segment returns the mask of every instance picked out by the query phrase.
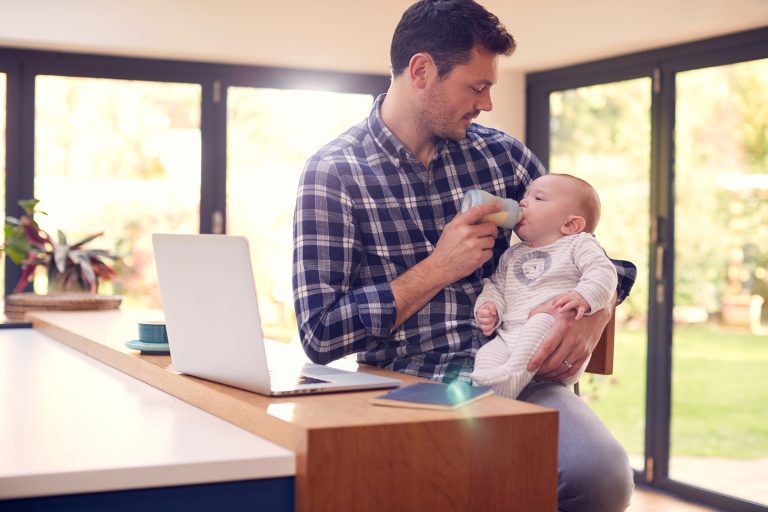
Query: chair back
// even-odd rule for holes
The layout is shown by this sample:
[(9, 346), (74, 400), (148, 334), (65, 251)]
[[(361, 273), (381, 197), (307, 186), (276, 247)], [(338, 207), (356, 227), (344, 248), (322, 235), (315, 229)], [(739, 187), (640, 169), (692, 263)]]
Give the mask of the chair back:
[(590, 361), (585, 371), (596, 374), (609, 375), (613, 374), (614, 346), (615, 324), (615, 307), (611, 316), (594, 350)]

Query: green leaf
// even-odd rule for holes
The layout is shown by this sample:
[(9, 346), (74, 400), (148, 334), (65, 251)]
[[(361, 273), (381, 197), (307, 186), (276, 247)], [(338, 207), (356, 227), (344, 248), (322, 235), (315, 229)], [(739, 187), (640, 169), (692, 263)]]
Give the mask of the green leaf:
[(30, 199), (22, 200), (18, 201), (19, 206), (21, 206), (24, 210), (28, 216), (32, 217), (35, 211), (35, 208), (39, 202), (39, 200), (35, 198)]
[(105, 233), (103, 232), (98, 232), (87, 237), (72, 245), (73, 248), (78, 248), (82, 246), (96, 238), (100, 237)]
[(6, 253), (15, 264), (21, 264), (27, 256), (31, 249), (31, 244), (24, 234), (22, 229), (17, 226), (13, 226), (6, 224), (4, 231), (5, 235), (5, 249)]
[(55, 247), (53, 251), (54, 262), (58, 272), (62, 273), (65, 271), (67, 259), (70, 252), (70, 248), (67, 244), (62, 244)]
[(120, 259), (120, 256), (113, 254), (106, 250), (100, 249), (91, 249), (87, 251), (92, 257), (103, 258), (107, 258), (115, 261)]
[(68, 245), (66, 236), (65, 235), (61, 230), (58, 230), (57, 233), (58, 239), (58, 243), (61, 245)]
[(25, 259), (26, 253), (24, 250), (20, 250), (16, 248), (10, 246), (6, 246), (5, 249), (7, 255), (15, 264), (20, 265), (23, 261)]
[(90, 261), (89, 257), (83, 251), (72, 251), (71, 256), (76, 259), (80, 266), (80, 275), (85, 283), (87, 283), (90, 287), (94, 287), (96, 282), (96, 275)]

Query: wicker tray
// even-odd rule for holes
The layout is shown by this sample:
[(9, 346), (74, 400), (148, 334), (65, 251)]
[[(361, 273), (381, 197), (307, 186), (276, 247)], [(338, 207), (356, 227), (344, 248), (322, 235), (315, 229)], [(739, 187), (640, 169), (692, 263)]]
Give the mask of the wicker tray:
[(82, 292), (67, 292), (47, 295), (40, 295), (33, 293), (18, 293), (5, 296), (5, 313), (7, 318), (15, 320), (24, 319), (26, 312), (48, 310), (66, 311), (87, 310), (109, 310), (119, 308), (123, 297), (118, 295), (101, 295)]

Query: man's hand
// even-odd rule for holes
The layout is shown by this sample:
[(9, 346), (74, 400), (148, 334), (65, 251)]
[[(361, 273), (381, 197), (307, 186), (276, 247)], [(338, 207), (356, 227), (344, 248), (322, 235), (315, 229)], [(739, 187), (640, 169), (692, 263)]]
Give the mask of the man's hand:
[(498, 313), (495, 305), (491, 302), (486, 302), (476, 310), (476, 317), (479, 326), (484, 335), (488, 336), (493, 333), (498, 322)]
[(588, 303), (580, 294), (572, 290), (567, 293), (560, 296), (552, 300), (552, 306), (558, 311), (562, 312), (571, 311), (575, 311), (575, 320), (581, 320), (585, 313), (589, 311), (590, 307)]
[(576, 321), (573, 310), (555, 313), (555, 324), (544, 339), (541, 345), (528, 364), (528, 370), (537, 372), (535, 379), (540, 380), (565, 380), (576, 374), (593, 351), (605, 326), (609, 321), (611, 314), (610, 308), (603, 308), (594, 314)]
[(552, 300), (548, 300), (534, 307), (528, 314), (528, 319), (529, 319), (536, 315), (540, 313), (546, 313), (555, 316), (556, 310), (552, 304)]
[(481, 204), (455, 216), (445, 227), (430, 258), (435, 267), (448, 281), (448, 285), (468, 275), (492, 258), (498, 227), (494, 224), (487, 222), (477, 224), (483, 216), (499, 212), (501, 207), (497, 204)]
[(447, 286), (468, 275), (481, 266), (492, 257), (498, 229), (493, 223), (476, 224), (482, 217), (500, 211), (500, 206), (496, 204), (482, 204), (456, 215), (445, 227), (432, 254), (390, 282), (396, 306), (397, 314), (392, 330), (396, 329), (404, 322), (428, 303), (433, 297)]

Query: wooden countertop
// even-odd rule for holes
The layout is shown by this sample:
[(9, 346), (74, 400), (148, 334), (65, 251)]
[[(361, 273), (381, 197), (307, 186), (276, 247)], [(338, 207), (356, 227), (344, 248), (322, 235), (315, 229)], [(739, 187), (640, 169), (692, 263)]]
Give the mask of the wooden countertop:
[[(143, 355), (122, 345), (137, 336), (138, 321), (158, 319), (158, 312), (115, 311), (89, 312), (39, 312), (28, 314), (35, 329), (81, 352), (296, 453), (296, 509), (300, 511), (347, 510), (421, 510), (428, 507), (446, 510), (555, 510), (556, 504), (557, 470), (557, 411), (525, 403), (492, 396), (451, 412), (374, 406), (368, 400), (384, 391), (351, 392), (272, 398), (175, 372), (169, 356)], [(270, 364), (281, 357), (296, 357), (296, 350), (273, 342), (268, 345)], [(400, 378), (404, 385), (423, 380), (362, 365), (358, 370)], [(356, 363), (344, 360), (333, 364), (355, 369)]]
[[(386, 392), (381, 390), (322, 394), (279, 398), (263, 396), (255, 393), (179, 373), (173, 370), (170, 356), (145, 355), (124, 346), (123, 342), (136, 338), (138, 321), (163, 318), (159, 312), (123, 311), (106, 311), (101, 312), (40, 312), (29, 315), (35, 329), (79, 351), (213, 413), (259, 435), (266, 435), (288, 449), (296, 450), (295, 426), (301, 429), (321, 429), (340, 425), (357, 426), (410, 422), (443, 421), (464, 418), (495, 416), (510, 414), (540, 414), (546, 410), (538, 406), (493, 396), (452, 412), (380, 407), (369, 403), (369, 398)], [(291, 347), (272, 341), (267, 344), (270, 363), (297, 353)], [(361, 365), (358, 370), (399, 378), (406, 384), (426, 380)], [(348, 369), (357, 369), (358, 364), (345, 360), (333, 364)], [(235, 411), (248, 409), (248, 415), (241, 415)]]

